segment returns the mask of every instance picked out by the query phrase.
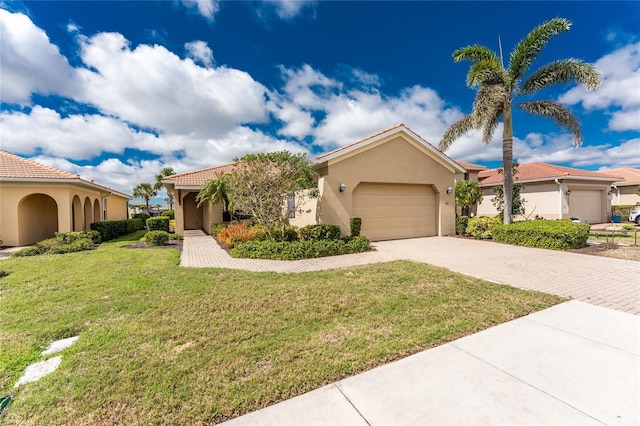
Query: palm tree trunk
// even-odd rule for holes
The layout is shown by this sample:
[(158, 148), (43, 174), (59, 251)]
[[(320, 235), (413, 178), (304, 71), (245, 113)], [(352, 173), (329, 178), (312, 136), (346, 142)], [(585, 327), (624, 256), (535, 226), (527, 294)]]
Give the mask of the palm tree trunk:
[(513, 161), (513, 134), (512, 111), (510, 99), (505, 107), (504, 114), (503, 143), (503, 171), (504, 175), (503, 186), (504, 200), (503, 223), (509, 225), (512, 221), (512, 211), (513, 179), (512, 171)]
[(149, 216), (150, 214), (149, 198), (145, 196), (146, 207), (146, 212)]

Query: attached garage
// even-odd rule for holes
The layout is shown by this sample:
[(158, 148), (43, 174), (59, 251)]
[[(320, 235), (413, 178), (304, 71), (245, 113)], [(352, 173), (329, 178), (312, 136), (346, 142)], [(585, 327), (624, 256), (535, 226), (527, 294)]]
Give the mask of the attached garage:
[(353, 215), (362, 218), (362, 225), (361, 234), (375, 241), (417, 237), (434, 236), (438, 234), (437, 225), (436, 193), (430, 185), (387, 183), (360, 183), (353, 191)]
[(571, 217), (579, 218), (581, 222), (591, 223), (601, 223), (606, 221), (604, 209), (602, 205), (602, 191), (596, 190), (589, 190), (571, 189), (568, 197), (569, 209), (569, 213)]

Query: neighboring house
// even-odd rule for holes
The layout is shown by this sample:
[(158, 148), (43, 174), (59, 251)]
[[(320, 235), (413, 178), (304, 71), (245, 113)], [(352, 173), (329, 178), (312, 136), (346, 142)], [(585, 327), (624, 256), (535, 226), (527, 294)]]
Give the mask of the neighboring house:
[[(466, 170), (401, 123), (383, 131), (315, 158), (312, 165), (318, 174), (319, 198), (311, 200), (302, 208), (309, 211), (290, 219), (290, 223), (300, 226), (312, 223), (339, 224), (344, 235), (350, 234), (349, 217), (362, 217), (362, 233), (373, 241), (414, 237), (455, 234), (455, 203), (453, 191), (456, 173), (464, 174)], [(212, 223), (222, 222), (222, 210), (220, 206), (197, 206), (195, 198), (202, 184), (233, 168), (233, 163), (166, 177), (162, 181), (176, 199), (175, 211), (176, 233), (188, 229), (201, 229), (210, 233)]]
[(89, 230), (90, 223), (107, 220), (119, 220), (127, 218), (127, 203), (131, 196), (87, 180), (82, 179), (78, 176), (19, 157), (6, 151), (0, 150), (0, 238), (6, 246), (18, 246), (29, 245), (53, 236), (56, 232)]
[[(590, 223), (603, 223), (610, 220), (612, 185), (621, 179), (617, 174), (601, 173), (537, 162), (532, 163), (520, 164), (513, 183), (523, 183), (525, 188), (521, 191), (521, 196), (525, 201), (525, 217), (539, 217), (549, 219), (578, 218), (581, 222)], [(479, 172), (478, 178), (485, 197), (478, 207), (477, 216), (494, 216), (498, 214), (491, 200), (495, 197), (494, 188), (502, 184), (503, 176), (495, 169)]]
[(597, 173), (622, 177), (624, 179), (622, 180), (614, 182), (612, 186), (612, 193), (613, 197), (611, 201), (611, 205), (633, 205), (640, 204), (640, 196), (637, 191), (640, 186), (640, 169), (626, 168), (618, 168), (614, 169), (597, 171)]

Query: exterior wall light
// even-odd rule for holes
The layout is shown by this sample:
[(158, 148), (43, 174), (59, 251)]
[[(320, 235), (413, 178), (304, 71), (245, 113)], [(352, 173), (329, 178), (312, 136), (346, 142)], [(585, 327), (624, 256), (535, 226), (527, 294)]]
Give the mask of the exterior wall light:
[(339, 187), (339, 192), (344, 192), (346, 188), (346, 185), (343, 183), (341, 183)]
[(571, 192), (571, 190), (567, 190), (566, 193), (567, 196), (570, 196)]
[(453, 192), (453, 188), (452, 187), (448, 187), (446, 191), (447, 194), (451, 194)]

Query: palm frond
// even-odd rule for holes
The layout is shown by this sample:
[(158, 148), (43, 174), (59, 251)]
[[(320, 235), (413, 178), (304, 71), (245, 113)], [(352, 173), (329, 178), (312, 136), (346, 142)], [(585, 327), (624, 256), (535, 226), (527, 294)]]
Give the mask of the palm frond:
[(475, 128), (475, 120), (473, 114), (469, 114), (464, 117), (451, 125), (445, 133), (442, 138), (439, 145), (439, 149), (444, 152), (454, 141), (464, 134), (471, 130)]
[(475, 118), (477, 127), (483, 127), (486, 122), (490, 121), (498, 110), (502, 110), (509, 99), (509, 96), (503, 84), (495, 84), (491, 85), (485, 85), (481, 86), (476, 95), (473, 107), (473, 114)]
[(602, 75), (598, 69), (592, 64), (575, 59), (571, 58), (553, 62), (542, 67), (528, 77), (519, 90), (518, 95), (532, 94), (544, 88), (557, 84), (576, 82), (585, 85), (587, 89), (596, 89), (600, 84), (602, 80)]
[(470, 68), (467, 77), (467, 85), (470, 87), (474, 87), (485, 84), (493, 84), (500, 83), (507, 85), (509, 81), (509, 77), (508, 75), (500, 63), (492, 60), (483, 60), (473, 64)]
[(554, 18), (545, 22), (535, 28), (516, 45), (510, 56), (509, 67), (509, 71), (512, 81), (516, 82), (525, 75), (528, 69), (541, 51), (553, 36), (561, 32), (570, 30), (571, 22), (563, 18)]
[(551, 118), (560, 126), (570, 131), (573, 135), (574, 143), (579, 146), (582, 142), (582, 135), (579, 120), (564, 106), (556, 102), (548, 100), (541, 101), (520, 102), (517, 106), (530, 113), (537, 115)]
[(494, 61), (500, 63), (499, 57), (490, 49), (485, 46), (476, 44), (468, 46), (458, 49), (453, 52), (453, 56), (454, 62), (459, 62), (464, 60), (468, 60), (474, 63), (482, 61)]

